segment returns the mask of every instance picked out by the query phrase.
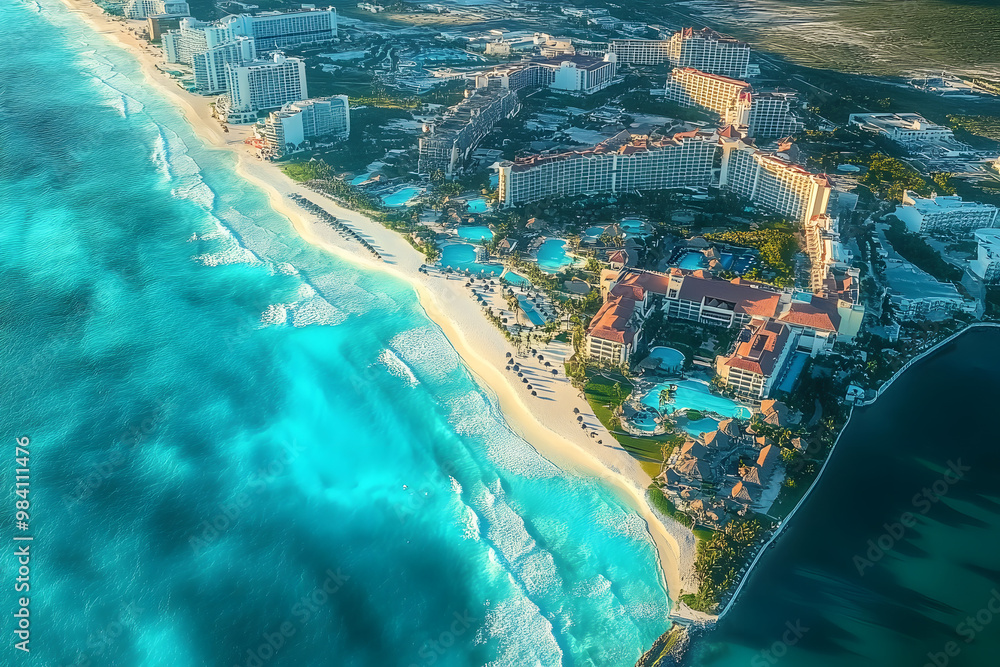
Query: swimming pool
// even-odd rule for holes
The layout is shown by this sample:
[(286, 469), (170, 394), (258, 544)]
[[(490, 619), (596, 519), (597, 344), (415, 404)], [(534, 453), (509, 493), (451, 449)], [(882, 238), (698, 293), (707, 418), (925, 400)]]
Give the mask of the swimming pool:
[(537, 326), (541, 326), (545, 324), (546, 320), (529, 299), (524, 295), (518, 295), (517, 297), (521, 308), (527, 316), (531, 323)]
[(490, 208), (485, 199), (480, 197), (468, 201), (467, 203), (469, 212), (479, 213), (488, 211)]
[(668, 389), (671, 384), (676, 384), (677, 388), (673, 395), (673, 400), (663, 406), (663, 412), (667, 414), (684, 409), (694, 409), (704, 413), (715, 413), (724, 417), (736, 417), (748, 420), (752, 414), (751, 410), (727, 398), (712, 394), (707, 383), (695, 380), (683, 380), (679, 382), (664, 382), (655, 386), (641, 398), (641, 402), (648, 406), (660, 409), (659, 397), (661, 390)]
[(476, 247), (467, 243), (452, 243), (444, 246), (441, 250), (441, 258), (439, 262), (441, 266), (463, 271), (467, 270), (479, 275), (492, 273), (498, 277), (503, 273), (504, 267), (499, 264), (481, 264), (476, 262)]
[(606, 227), (602, 226), (595, 226), (587, 229), (584, 235), (595, 240), (601, 236), (605, 231)]
[(366, 172), (368, 173), (361, 174), (353, 178), (350, 182), (350, 184), (356, 186), (360, 185), (366, 181), (371, 178), (373, 172)]
[(414, 187), (407, 187), (390, 194), (381, 196), (384, 205), (391, 207), (400, 207), (405, 206), (411, 200), (419, 195), (424, 191), (420, 188)]
[(690, 435), (694, 436), (698, 436), (704, 433), (708, 433), (717, 430), (719, 421), (711, 418), (704, 418), (696, 421), (689, 421), (683, 426), (683, 430)]
[(514, 286), (530, 286), (531, 282), (526, 278), (511, 271), (507, 271), (501, 276), (504, 281)]
[(667, 370), (680, 370), (683, 366), (685, 359), (685, 355), (680, 351), (676, 349), (668, 347), (659, 346), (652, 348), (649, 352), (649, 356), (660, 360), (661, 367)]
[(493, 232), (486, 226), (461, 226), (457, 228), (458, 236), (464, 239), (474, 241), (489, 240), (493, 238)]
[(689, 251), (683, 255), (678, 264), (679, 268), (692, 271), (705, 268), (707, 263), (703, 253), (694, 251)]
[(620, 226), (625, 233), (627, 237), (634, 238), (643, 238), (650, 235), (650, 232), (646, 230), (646, 224), (642, 219), (630, 218), (621, 221)]
[(566, 251), (566, 241), (561, 239), (554, 238), (544, 241), (538, 250), (536, 257), (539, 268), (548, 273), (556, 273), (573, 262), (573, 258)]

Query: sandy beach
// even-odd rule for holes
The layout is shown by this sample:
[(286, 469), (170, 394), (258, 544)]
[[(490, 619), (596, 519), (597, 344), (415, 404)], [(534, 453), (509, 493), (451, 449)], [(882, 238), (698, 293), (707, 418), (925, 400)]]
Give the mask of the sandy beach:
[[(418, 272), (425, 258), (400, 236), (357, 212), (347, 209), (287, 178), (276, 165), (258, 160), (243, 141), (249, 134), (248, 126), (231, 126), (228, 133), (223, 132), (218, 121), (211, 116), (210, 98), (190, 94), (156, 66), (162, 62), (159, 49), (134, 36), (128, 29), (141, 24), (111, 19), (89, 0), (62, 0), (96, 30), (136, 56), (148, 82), (176, 103), (198, 135), (209, 145), (233, 151), (238, 158), (237, 172), (269, 194), (273, 208), (289, 218), (302, 239), (370, 270), (384, 271), (412, 284), (426, 313), (442, 330), (482, 387), (495, 397), (511, 429), (563, 470), (601, 479), (645, 521), (660, 558), (662, 579), (672, 601), (682, 592), (697, 589), (693, 571), (696, 541), (688, 529), (654, 512), (646, 501), (646, 488), (651, 480), (638, 464), (601, 425), (582, 396), (561, 371), (563, 361), (572, 348), (560, 342), (534, 346), (560, 372), (556, 377), (535, 358), (517, 358), (523, 372), (539, 395), (535, 398), (516, 375), (505, 370), (507, 352), (516, 352), (497, 328), (484, 318), (464, 279), (449, 279), (435, 272)], [(293, 193), (300, 194), (352, 227), (377, 250), (385, 261), (378, 261), (311, 216), (288, 198)], [(573, 408), (578, 408), (588, 427), (598, 435), (591, 439), (578, 423)]]

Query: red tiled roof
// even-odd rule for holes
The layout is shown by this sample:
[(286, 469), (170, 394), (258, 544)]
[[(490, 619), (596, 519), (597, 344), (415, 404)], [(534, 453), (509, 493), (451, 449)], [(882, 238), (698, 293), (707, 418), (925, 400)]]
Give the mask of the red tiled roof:
[(631, 343), (634, 339), (636, 332), (628, 323), (634, 311), (636, 301), (619, 296), (614, 296), (607, 300), (591, 321), (588, 332), (590, 336), (604, 340), (626, 344)]
[(836, 301), (816, 296), (812, 296), (810, 303), (793, 301), (788, 311), (779, 317), (781, 321), (791, 324), (829, 331), (837, 331), (841, 318), (838, 311)]
[(774, 317), (779, 306), (780, 294), (739, 279), (730, 282), (693, 275), (684, 277), (679, 293), (680, 299), (698, 302), (724, 302), (732, 305), (734, 312), (763, 317)]
[(788, 328), (779, 322), (768, 320), (754, 320), (743, 328), (740, 332), (735, 352), (724, 361), (727, 366), (743, 370), (765, 376), (769, 376), (773, 373), (775, 365), (788, 339)]

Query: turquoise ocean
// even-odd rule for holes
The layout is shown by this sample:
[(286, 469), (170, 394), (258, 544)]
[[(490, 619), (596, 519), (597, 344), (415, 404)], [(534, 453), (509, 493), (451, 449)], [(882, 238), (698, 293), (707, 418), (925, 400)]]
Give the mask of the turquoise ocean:
[(265, 194), (234, 174), (235, 156), (203, 146), (178, 110), (146, 84), (135, 60), (53, 0), (11, 0), (0, 5), (0, 417), (5, 441), (3, 521), (13, 530), (14, 438), (30, 437), (31, 654), (13, 650), (16, 563), (12, 545), (1, 563), (6, 638), (1, 665), (333, 665), (345, 667), (451, 665), (630, 665), (667, 627), (669, 604), (644, 523), (602, 484), (557, 470), (508, 428), (494, 400), (474, 380), (407, 284), (323, 253), (300, 240), (287, 219), (270, 209)]

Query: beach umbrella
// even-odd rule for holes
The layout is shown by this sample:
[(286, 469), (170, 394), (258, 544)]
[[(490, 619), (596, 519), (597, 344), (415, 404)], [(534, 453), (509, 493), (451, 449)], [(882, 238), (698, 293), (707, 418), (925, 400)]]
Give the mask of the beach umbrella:
[(598, 443), (599, 445), (604, 443), (603, 442), (602, 440), (598, 440)]
[(522, 378), (522, 383), (527, 384), (528, 382), (527, 378)]
[(528, 384), (526, 388), (526, 389), (531, 390), (533, 389), (532, 385), (530, 384)]
[(531, 394), (533, 396), (537, 396), (537, 392), (536, 391), (532, 391)]
[(580, 412), (579, 408), (574, 407), (573, 410), (574, 414), (579, 414)]
[(556, 369), (552, 369), (552, 375), (555, 376), (556, 376), (558, 372), (557, 371)]
[(577, 419), (578, 422), (583, 422), (583, 416), (578, 416)]

